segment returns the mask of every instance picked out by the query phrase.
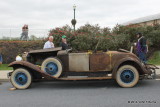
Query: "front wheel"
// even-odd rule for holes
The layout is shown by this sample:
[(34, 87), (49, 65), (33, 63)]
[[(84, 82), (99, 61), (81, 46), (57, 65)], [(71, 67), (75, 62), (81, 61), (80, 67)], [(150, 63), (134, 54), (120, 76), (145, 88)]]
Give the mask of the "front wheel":
[(135, 86), (138, 82), (139, 80), (139, 74), (137, 70), (134, 66), (128, 65), (123, 65), (125, 66), (120, 67), (117, 72), (116, 76), (116, 80), (117, 82), (121, 87), (128, 88)]
[(28, 70), (21, 68), (17, 69), (12, 73), (10, 80), (13, 86), (18, 89), (26, 89), (31, 85), (32, 81), (32, 76)]

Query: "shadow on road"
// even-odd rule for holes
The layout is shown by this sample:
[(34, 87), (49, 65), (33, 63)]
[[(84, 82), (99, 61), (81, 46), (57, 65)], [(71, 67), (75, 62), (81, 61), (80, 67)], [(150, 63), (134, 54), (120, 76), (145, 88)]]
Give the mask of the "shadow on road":
[[(75, 89), (73, 90), (78, 89), (78, 90), (85, 89), (85, 90), (92, 89), (118, 89), (123, 90), (127, 89), (131, 90), (134, 89), (132, 90), (139, 88), (137, 89), (142, 89), (150, 87), (155, 87), (155, 84), (160, 81), (152, 80), (140, 80), (136, 86), (132, 88), (122, 88), (117, 84), (115, 80), (103, 80), (99, 81), (48, 81), (38, 82), (34, 82), (32, 83), (30, 88), (26, 90), (29, 90), (27, 91), (32, 90), (70, 90)], [(9, 82), (3, 82), (0, 86), (3, 88), (7, 89), (12, 87), (11, 83)], [(156, 87), (158, 87), (157, 85)]]
[(61, 89), (68, 88), (66, 89), (73, 88), (79, 88), (77, 89), (82, 88), (95, 88), (106, 87), (110, 88), (119, 87), (115, 81), (113, 80), (106, 81), (102, 80), (104, 81), (60, 81), (56, 82), (58, 81), (54, 82), (53, 81), (49, 82), (37, 82), (32, 84), (32, 88), (37, 88), (35, 87), (42, 88), (57, 88)]
[[(108, 80), (104, 81), (104, 80), (102, 81), (66, 81), (50, 82), (38, 82), (34, 83), (31, 85), (31, 89), (46, 89), (50, 88), (63, 90), (64, 89), (74, 89), (72, 88), (77, 89), (75, 88), (80, 89), (88, 89), (103, 88), (121, 88), (116, 82), (115, 80)], [(139, 81), (139, 83), (133, 88), (144, 87), (146, 86), (149, 85), (151, 84), (146, 81), (144, 79), (143, 81)]]

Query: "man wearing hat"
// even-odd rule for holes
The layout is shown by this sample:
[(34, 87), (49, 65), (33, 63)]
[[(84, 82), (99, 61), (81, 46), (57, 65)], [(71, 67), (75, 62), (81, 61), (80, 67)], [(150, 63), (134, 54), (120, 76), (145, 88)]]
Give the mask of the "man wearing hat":
[(66, 36), (64, 34), (62, 37), (62, 43), (61, 41), (60, 46), (62, 47), (62, 51), (63, 50), (69, 49), (69, 45), (67, 43)]
[(148, 47), (146, 41), (146, 40), (142, 34), (143, 33), (137, 33), (137, 36), (138, 40), (136, 44), (136, 49), (137, 53), (136, 51), (137, 55), (142, 62), (145, 63), (147, 62), (146, 55), (148, 51)]

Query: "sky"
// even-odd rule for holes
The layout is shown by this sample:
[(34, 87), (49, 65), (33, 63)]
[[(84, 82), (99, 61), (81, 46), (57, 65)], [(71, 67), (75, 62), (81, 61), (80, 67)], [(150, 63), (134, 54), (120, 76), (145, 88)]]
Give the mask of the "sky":
[[(28, 24), (30, 29), (39, 30), (43, 29), (45, 33), (47, 29), (50, 29), (63, 26), (67, 24), (71, 27), (71, 19), (73, 19), (73, 6), (75, 3), (76, 7), (76, 18), (77, 22), (76, 27), (77, 28), (87, 23), (93, 24), (99, 24), (99, 26), (104, 27), (114, 27), (117, 23), (121, 24), (134, 19), (150, 15), (154, 15), (155, 14), (160, 13), (160, 0), (0, 0), (0, 36), (5, 32), (1, 29), (12, 29), (13, 32), (15, 32), (13, 29), (21, 29), (21, 28), (24, 24)], [(8, 32), (10, 31), (5, 31)]]

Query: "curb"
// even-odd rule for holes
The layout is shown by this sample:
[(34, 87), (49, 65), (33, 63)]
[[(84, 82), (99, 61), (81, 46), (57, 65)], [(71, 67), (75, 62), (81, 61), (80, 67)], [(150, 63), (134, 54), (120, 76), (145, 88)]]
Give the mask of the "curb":
[(9, 79), (0, 79), (0, 82), (9, 82)]
[(8, 82), (9, 80), (9, 78), (7, 76), (8, 73), (13, 71), (11, 70), (0, 70), (0, 82)]

